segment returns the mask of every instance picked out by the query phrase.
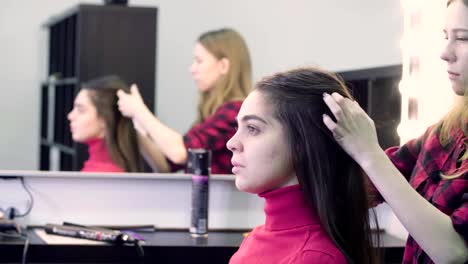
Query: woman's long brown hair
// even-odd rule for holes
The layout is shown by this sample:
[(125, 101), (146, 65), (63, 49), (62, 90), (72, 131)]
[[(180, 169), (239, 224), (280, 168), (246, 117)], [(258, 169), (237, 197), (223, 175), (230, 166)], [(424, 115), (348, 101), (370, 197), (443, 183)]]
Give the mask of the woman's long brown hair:
[(322, 120), (322, 115), (326, 113), (333, 116), (323, 101), (323, 93), (331, 93), (336, 92), (346, 97), (352, 98), (343, 81), (333, 74), (316, 68), (303, 68), (276, 74), (260, 81), (255, 89), (265, 96), (267, 101), (273, 109), (276, 119), (280, 121), (286, 133), (294, 168), (306, 200), (313, 211), (317, 213), (323, 228), (331, 239), (344, 255), (349, 263), (364, 264), (379, 263), (377, 251), (373, 247), (373, 238), (369, 221), (368, 197), (366, 190), (366, 177), (356, 162), (336, 143), (331, 132), (327, 129)]
[(127, 172), (139, 172), (143, 171), (143, 164), (140, 154), (136, 131), (133, 126), (132, 120), (122, 115), (118, 108), (117, 103), (118, 99), (116, 93), (119, 89), (129, 93), (129, 86), (123, 80), (116, 76), (105, 76), (100, 78), (94, 79), (87, 82), (82, 85), (82, 89), (89, 91), (91, 101), (96, 108), (98, 116), (103, 119), (106, 125), (105, 142), (109, 153), (113, 161), (121, 167)]

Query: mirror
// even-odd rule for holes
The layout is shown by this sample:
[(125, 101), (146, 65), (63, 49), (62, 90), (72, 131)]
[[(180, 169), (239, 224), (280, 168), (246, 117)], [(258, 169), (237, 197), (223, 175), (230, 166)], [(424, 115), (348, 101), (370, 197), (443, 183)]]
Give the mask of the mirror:
[[(401, 63), (399, 42), (402, 34), (402, 13), (399, 1), (379, 1), (365, 0), (358, 5), (352, 2), (295, 0), (291, 1), (232, 1), (228, 0), (208, 1), (134, 0), (129, 2), (129, 6), (143, 6), (158, 7), (156, 53), (155, 113), (162, 122), (182, 133), (188, 130), (196, 116), (197, 91), (188, 70), (192, 60), (193, 45), (199, 34), (208, 30), (224, 27), (232, 27), (242, 34), (249, 47), (253, 65), (254, 80), (275, 72), (299, 66), (317, 65), (333, 71), (340, 71), (367, 68)], [(41, 101), (41, 84), (47, 79), (47, 64), (49, 51), (47, 30), (41, 26), (49, 19), (81, 3), (102, 4), (104, 1), (63, 1), (46, 0), (42, 1), (10, 1), (0, 9), (0, 62), (2, 93), (0, 107), (0, 121), (2, 125), (0, 140), (0, 170), (35, 170), (39, 169)]]

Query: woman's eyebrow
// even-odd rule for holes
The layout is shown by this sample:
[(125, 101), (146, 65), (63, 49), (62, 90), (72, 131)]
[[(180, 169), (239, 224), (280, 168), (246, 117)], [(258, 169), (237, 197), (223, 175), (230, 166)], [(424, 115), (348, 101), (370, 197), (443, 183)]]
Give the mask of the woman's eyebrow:
[[(463, 32), (468, 33), (468, 29), (464, 28), (454, 28), (449, 30), (450, 31), (454, 33)], [(443, 31), (445, 33), (447, 33), (448, 29), (447, 31), (445, 28)]]
[[(242, 117), (241, 121), (244, 122), (251, 120), (256, 120), (261, 122), (265, 124), (268, 124), (268, 122), (264, 119), (256, 115), (246, 115)], [(235, 119), (238, 121), (238, 118)]]

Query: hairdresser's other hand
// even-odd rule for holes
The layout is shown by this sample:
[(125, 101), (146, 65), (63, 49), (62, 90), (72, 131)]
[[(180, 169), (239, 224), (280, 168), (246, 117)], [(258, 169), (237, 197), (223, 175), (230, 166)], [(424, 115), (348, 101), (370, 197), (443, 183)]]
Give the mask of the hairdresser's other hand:
[(118, 100), (117, 104), (119, 109), (122, 114), (123, 115), (130, 118), (134, 118), (137, 113), (142, 112), (145, 110), (146, 106), (144, 103), (142, 98), (136, 85), (132, 84), (130, 88), (130, 93), (127, 93), (122, 90), (117, 91)]
[(335, 117), (338, 122), (334, 122), (327, 114), (323, 114), (323, 122), (333, 134), (335, 139), (348, 154), (360, 164), (367, 161), (371, 160), (376, 153), (382, 151), (378, 143), (374, 122), (356, 102), (344, 97), (337, 93), (333, 93), (332, 95), (324, 94), (324, 101), (327, 105)]

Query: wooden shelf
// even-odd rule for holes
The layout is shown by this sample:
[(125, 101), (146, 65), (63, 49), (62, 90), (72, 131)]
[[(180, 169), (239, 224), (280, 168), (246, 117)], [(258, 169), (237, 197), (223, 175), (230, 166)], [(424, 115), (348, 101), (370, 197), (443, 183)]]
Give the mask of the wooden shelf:
[(110, 6), (81, 4), (69, 9), (61, 14), (53, 17), (42, 26), (49, 31), (49, 42), (48, 75), (41, 84), (41, 126), (40, 133), (41, 137), (40, 148), (40, 170), (56, 169), (69, 171), (81, 169), (84, 161), (88, 158), (86, 146), (72, 141), (67, 114), (72, 110), (74, 99), (79, 90), (82, 83), (94, 78), (106, 75), (118, 75), (128, 83), (137, 83), (145, 102), (150, 109), (154, 109), (155, 91), (155, 77), (157, 8), (144, 7)]

